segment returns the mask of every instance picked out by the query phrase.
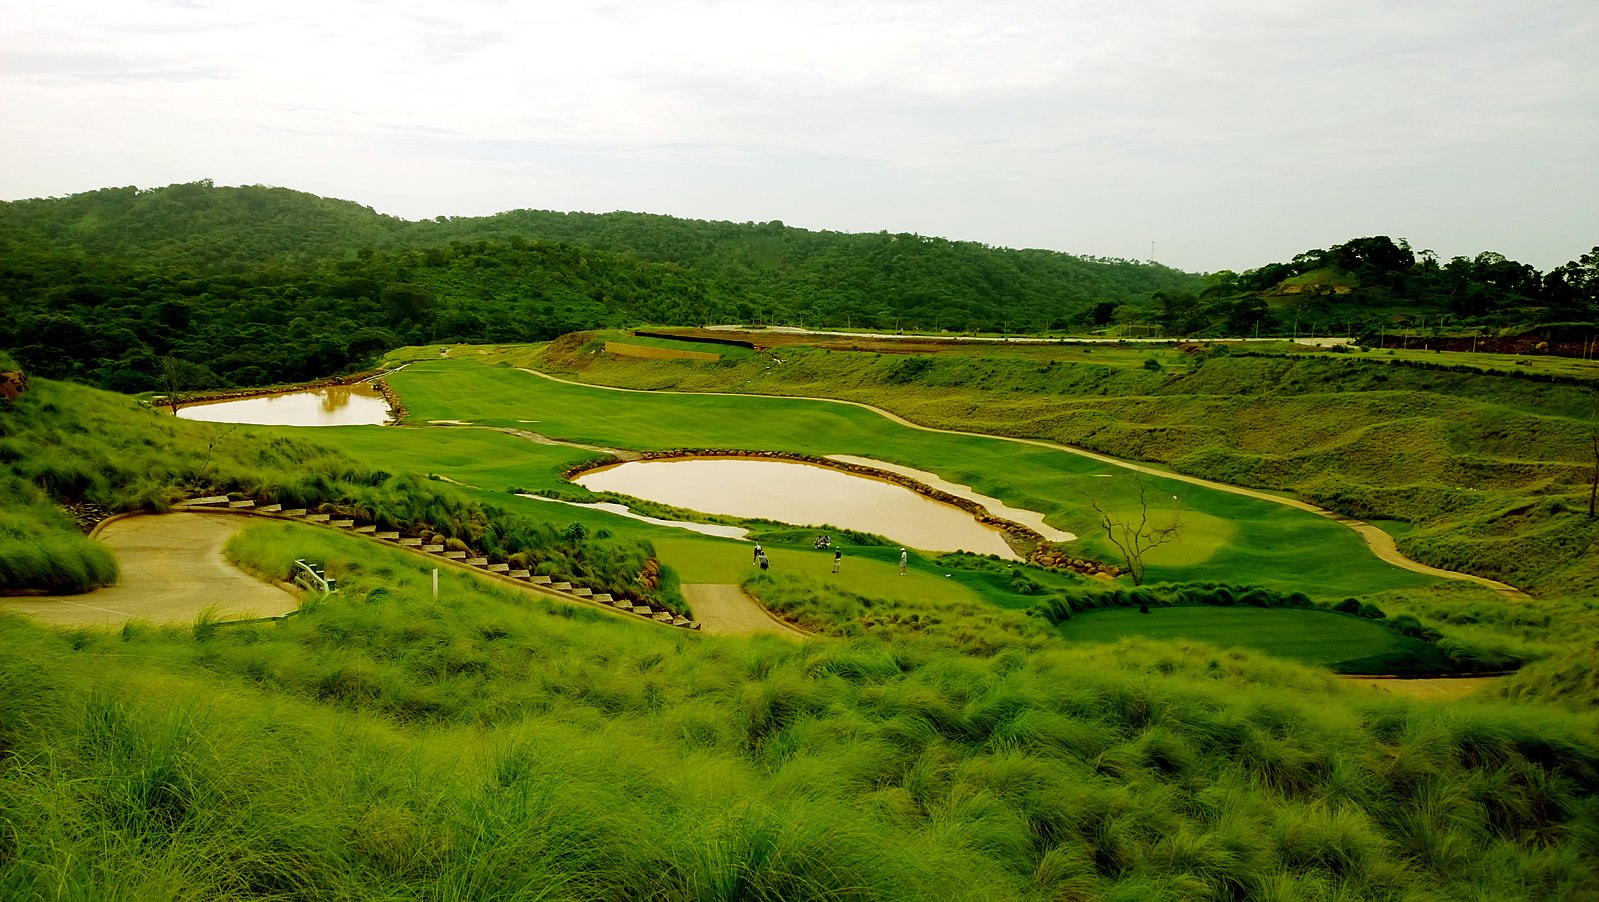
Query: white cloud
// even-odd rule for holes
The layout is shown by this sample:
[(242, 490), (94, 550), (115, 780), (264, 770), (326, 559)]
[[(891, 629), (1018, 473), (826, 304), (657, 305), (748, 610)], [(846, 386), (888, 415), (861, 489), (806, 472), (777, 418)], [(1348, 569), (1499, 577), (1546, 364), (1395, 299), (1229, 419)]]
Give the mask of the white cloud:
[(1594, 151), (1599, 145), (1599, 12), (1587, 1), (1377, 3), (1133, 2), (673, 2), (646, 4), (478, 2), (71, 2), (46, 6), (0, 0), (0, 96), (11, 120), (0, 138), (0, 198), (57, 194), (114, 184), (180, 181), (267, 182), (350, 198), (399, 215), (472, 214), (512, 208), (633, 209), (735, 220), (776, 218), (813, 228), (903, 230), (1085, 253), (1158, 257), (1189, 269), (1244, 268), (1364, 234), (1405, 235), (1446, 255), (1492, 248), (1547, 269), (1599, 242)]

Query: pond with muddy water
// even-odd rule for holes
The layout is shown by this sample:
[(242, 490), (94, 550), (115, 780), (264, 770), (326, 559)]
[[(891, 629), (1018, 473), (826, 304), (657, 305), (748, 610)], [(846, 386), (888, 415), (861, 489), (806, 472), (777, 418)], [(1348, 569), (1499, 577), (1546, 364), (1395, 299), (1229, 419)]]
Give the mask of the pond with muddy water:
[(800, 461), (734, 458), (695, 458), (668, 460), (634, 461), (584, 472), (573, 480), (594, 492), (612, 492), (707, 513), (772, 520), (803, 526), (830, 527), (873, 533), (917, 549), (942, 552), (959, 550), (1016, 559), (1001, 530), (980, 523), (965, 510), (927, 498), (902, 485)]
[(366, 382), (350, 385), (327, 386), (311, 390), (195, 404), (181, 408), (176, 412), (179, 418), (206, 422), (311, 427), (362, 425), (384, 425), (390, 418), (388, 402), (375, 387)]

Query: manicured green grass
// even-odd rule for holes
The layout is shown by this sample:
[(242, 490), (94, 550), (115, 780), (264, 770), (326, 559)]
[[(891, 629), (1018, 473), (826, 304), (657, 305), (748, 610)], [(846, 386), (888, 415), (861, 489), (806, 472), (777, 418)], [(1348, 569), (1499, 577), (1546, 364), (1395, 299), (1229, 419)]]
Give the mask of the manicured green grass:
[[(1446, 360), (1411, 360), (1375, 353), (1335, 353), (1282, 345), (1213, 348), (1197, 355), (1170, 350), (1158, 371), (1123, 365), (1132, 349), (1101, 352), (1067, 346), (959, 346), (909, 356), (789, 345), (773, 356), (735, 366), (617, 360), (587, 353), (589, 337), (575, 334), (537, 348), (502, 347), (478, 359), (526, 365), (590, 382), (646, 389), (686, 389), (847, 398), (881, 406), (926, 425), (1058, 441), (1237, 485), (1286, 492), (1353, 517), (1409, 522), (1416, 528), (1399, 542), (1404, 553), (1424, 562), (1506, 581), (1539, 594), (1589, 593), (1599, 582), (1598, 557), (1580, 553), (1599, 537), (1599, 526), (1585, 516), (1591, 435), (1599, 421), (1592, 362), (1566, 361), (1588, 375), (1589, 386), (1551, 379), (1536, 365), (1502, 367), (1526, 379), (1476, 371), (1487, 359), (1460, 360), (1461, 370), (1432, 368)], [(1506, 515), (1531, 504), (1537, 516)]]
[[(893, 547), (847, 547), (840, 574), (832, 574), (833, 553), (804, 548), (772, 546), (765, 546), (774, 573), (801, 573), (827, 587), (882, 599), (963, 602), (977, 601), (980, 595), (969, 586), (966, 573), (957, 579), (953, 570), (939, 571), (934, 563), (917, 557), (903, 577), (898, 572), (898, 549)], [(651, 539), (664, 560), (674, 565), (684, 583), (741, 583), (761, 572), (752, 562), (751, 544), (705, 537), (669, 538), (657, 536)]]
[[(404, 428), (382, 427), (335, 427), (322, 430), (314, 437), (362, 460), (401, 472), (444, 476), (462, 484), (500, 493), (514, 487), (529, 491), (558, 490), (578, 498), (589, 493), (559, 477), (568, 466), (600, 455), (580, 449), (539, 443), (507, 433), (484, 429), (449, 426)], [(536, 425), (521, 425), (522, 430), (538, 429)]]
[[(442, 361), (415, 364), (392, 378), (416, 422), (444, 418), (533, 431), (564, 440), (613, 447), (778, 449), (819, 455), (853, 454), (930, 470), (1016, 505), (1042, 511), (1053, 525), (1079, 533), (1090, 554), (1108, 559), (1109, 550), (1094, 534), (1085, 498), (1107, 491), (1126, 493), (1131, 487), (1118, 468), (1066, 452), (989, 438), (937, 433), (900, 426), (862, 408), (800, 399), (620, 392), (558, 383), (509, 368), (484, 367), (474, 362)], [(1146, 477), (1152, 497), (1180, 496), (1193, 524), (1180, 543), (1149, 554), (1149, 579), (1221, 579), (1328, 594), (1356, 594), (1428, 584), (1430, 579), (1375, 560), (1355, 533), (1321, 517), (1267, 502), (1154, 477)], [(483, 467), (493, 467), (497, 483), (539, 485), (548, 480), (548, 465), (520, 476), (508, 456), (494, 463), (470, 462), (461, 467), (461, 481), (485, 482)]]
[(1183, 640), (1201, 642), (1224, 648), (1243, 648), (1313, 665), (1328, 665), (1351, 659), (1423, 650), (1424, 644), (1377, 623), (1346, 614), (1279, 608), (1179, 606), (1151, 608), (1150, 614), (1140, 614), (1136, 609), (1112, 608), (1081, 613), (1058, 625), (1059, 633), (1070, 642), (1113, 642), (1136, 636), (1164, 641)]

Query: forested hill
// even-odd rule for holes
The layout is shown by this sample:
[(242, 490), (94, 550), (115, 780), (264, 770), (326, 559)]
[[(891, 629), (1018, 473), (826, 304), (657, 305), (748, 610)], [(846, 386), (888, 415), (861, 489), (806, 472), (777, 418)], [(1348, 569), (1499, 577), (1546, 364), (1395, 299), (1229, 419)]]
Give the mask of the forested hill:
[(853, 234), (792, 228), (777, 221), (762, 223), (711, 222), (635, 213), (594, 214), (520, 210), (484, 218), (455, 218), (443, 223), (418, 223), (424, 234), (432, 227), (454, 239), (528, 236), (687, 265), (726, 289), (753, 302), (757, 316), (769, 310), (772, 320), (960, 331), (973, 329), (1038, 331), (1089, 322), (1097, 305), (1143, 304), (1156, 291), (1198, 290), (1202, 283), (1196, 275), (1145, 262), (1088, 258), (1039, 249), (1017, 250), (911, 234)]
[(1536, 334), (1549, 341), (1570, 335), (1589, 341), (1599, 321), (1599, 247), (1545, 274), (1493, 251), (1441, 261), (1432, 250), (1414, 251), (1406, 240), (1374, 235), (1301, 253), (1286, 262), (1275, 262), (1241, 273), (1223, 271), (1207, 274), (1202, 292), (1158, 292), (1142, 315), (1146, 322), (1159, 324), (1168, 336), (1245, 334), (1257, 326), (1265, 332), (1335, 331), (1375, 338), (1381, 333), (1432, 325), (1435, 334), (1447, 322), (1459, 336)]
[(159, 269), (239, 273), (270, 263), (300, 263), (351, 257), (359, 247), (395, 247), (409, 223), (348, 201), (325, 198), (288, 189), (257, 186), (215, 188), (208, 180), (145, 191), (132, 187), (106, 188), (59, 198), (0, 202), (0, 247), (8, 256), (20, 249), (44, 249), (59, 256), (133, 261)]
[(1082, 258), (1053, 251), (1008, 249), (913, 235), (817, 232), (771, 223), (708, 222), (634, 213), (593, 214), (516, 211), (489, 217), (406, 221), (351, 202), (264, 186), (218, 187), (206, 181), (155, 189), (109, 188), (66, 197), (0, 203), (0, 288), (10, 315), (0, 322), (0, 342), (35, 372), (126, 391), (156, 388), (163, 357), (211, 367), (218, 382), (245, 385), (307, 378), (359, 366), (377, 352), (409, 342), (535, 341), (578, 328), (729, 321), (914, 329), (1036, 331), (1092, 322), (1118, 306), (1146, 303), (1155, 291), (1197, 291), (1200, 277), (1150, 263)]

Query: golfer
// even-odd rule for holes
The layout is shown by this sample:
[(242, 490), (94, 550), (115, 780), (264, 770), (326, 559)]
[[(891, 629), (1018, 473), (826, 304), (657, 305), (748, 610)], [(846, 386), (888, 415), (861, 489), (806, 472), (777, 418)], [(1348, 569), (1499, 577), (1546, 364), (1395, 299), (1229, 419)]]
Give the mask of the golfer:
[(899, 571), (900, 575), (905, 575), (907, 571), (908, 561), (908, 551), (904, 548), (900, 548)]

